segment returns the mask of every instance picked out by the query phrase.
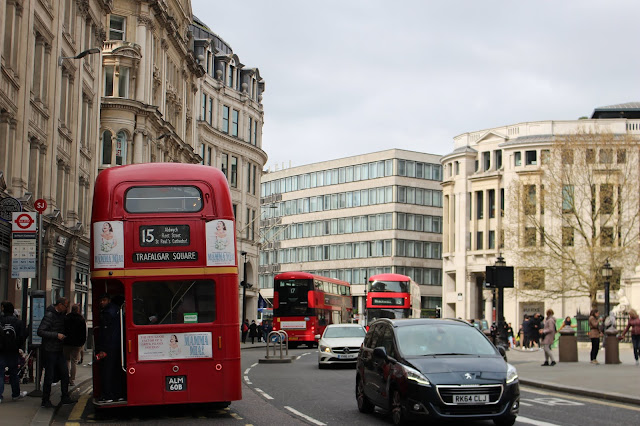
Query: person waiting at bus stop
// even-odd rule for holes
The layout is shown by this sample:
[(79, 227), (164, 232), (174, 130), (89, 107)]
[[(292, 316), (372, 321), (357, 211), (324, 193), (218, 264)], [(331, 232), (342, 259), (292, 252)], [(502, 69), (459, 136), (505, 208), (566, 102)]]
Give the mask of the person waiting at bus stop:
[(55, 376), (60, 379), (62, 396), (60, 404), (71, 404), (77, 402), (70, 398), (68, 390), (69, 384), (69, 374), (63, 351), (63, 342), (66, 336), (64, 334), (64, 322), (69, 303), (65, 297), (59, 297), (56, 302), (48, 307), (37, 331), (38, 336), (42, 337), (42, 344), (44, 351), (44, 364), (45, 372), (41, 407), (46, 408), (54, 408), (50, 400), (51, 388)]
[(122, 400), (124, 395), (122, 383), (121, 358), (121, 341), (119, 307), (112, 301), (109, 294), (103, 294), (100, 299), (100, 326), (98, 338), (96, 344), (96, 359), (99, 363), (101, 388), (101, 397), (99, 402), (108, 403), (118, 400)]

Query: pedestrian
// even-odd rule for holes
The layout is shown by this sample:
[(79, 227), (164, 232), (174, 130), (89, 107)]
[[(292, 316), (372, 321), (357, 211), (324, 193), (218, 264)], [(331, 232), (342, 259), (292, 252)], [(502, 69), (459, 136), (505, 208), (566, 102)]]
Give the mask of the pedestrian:
[(529, 350), (531, 343), (531, 325), (532, 323), (529, 315), (525, 315), (524, 318), (522, 326), (524, 339), (523, 340), (523, 346), (525, 350)]
[[(551, 347), (554, 342), (555, 338), (556, 330), (556, 320), (554, 316), (554, 312), (552, 309), (548, 309), (546, 313), (547, 316), (539, 332), (542, 338), (541, 343), (544, 350), (545, 361), (541, 366), (555, 366), (556, 364), (555, 360), (551, 351)], [(551, 361), (549, 364), (549, 359)]]
[(263, 328), (263, 333), (264, 341), (267, 342), (268, 342), (268, 337), (269, 333), (273, 330), (271, 323), (271, 321), (267, 320), (266, 320), (264, 325)]
[(69, 304), (68, 299), (61, 297), (56, 300), (55, 304), (50, 305), (46, 310), (37, 331), (37, 335), (42, 337), (42, 346), (44, 349), (44, 366), (45, 372), (41, 407), (46, 408), (54, 408), (50, 400), (51, 387), (55, 377), (61, 381), (61, 391), (62, 395), (60, 404), (71, 404), (77, 402), (70, 398), (68, 390), (69, 384), (69, 374), (63, 351), (64, 331), (64, 320)]
[(12, 391), (12, 400), (17, 401), (25, 397), (27, 393), (26, 391), (20, 391), (20, 383), (18, 375), (18, 364), (22, 351), (26, 336), (25, 328), (23, 323), (14, 313), (14, 307), (12, 303), (8, 301), (1, 302), (2, 312), (0, 316), (0, 343), (0, 370), (3, 374), (0, 380), (0, 403), (2, 403), (5, 383), (4, 376), (5, 368), (7, 368)]
[(257, 327), (255, 320), (252, 320), (252, 322), (250, 326), (249, 327), (249, 336), (251, 339), (251, 343), (254, 344), (254, 341), (257, 336), (258, 336)]
[(242, 343), (246, 343), (247, 333), (248, 335), (249, 330), (249, 326), (248, 319), (245, 319), (242, 325), (241, 324), (241, 329)]
[(75, 386), (75, 382), (77, 367), (83, 347), (86, 341), (86, 323), (84, 318), (80, 313), (80, 304), (73, 305), (70, 313), (65, 316), (65, 333), (66, 337), (63, 343), (63, 352), (68, 366), (69, 374), (69, 386)]
[(628, 323), (621, 337), (624, 338), (626, 334), (631, 327), (631, 336), (632, 340), (633, 350), (635, 361), (636, 366), (640, 365), (640, 319), (636, 310), (631, 308), (629, 311), (629, 318)]
[(118, 305), (112, 301), (109, 294), (103, 294), (100, 299), (99, 329), (96, 344), (96, 359), (99, 363), (101, 390), (99, 403), (110, 403), (116, 400), (120, 401), (124, 399), (121, 362), (121, 347), (120, 314)]
[(540, 313), (535, 313), (532, 322), (531, 327), (532, 347), (537, 344), (538, 350), (541, 346), (540, 341), (541, 334), (540, 331), (543, 327), (543, 319)]
[(600, 328), (599, 311), (596, 309), (591, 309), (590, 316), (588, 321), (590, 330), (588, 334), (591, 341), (592, 347), (590, 355), (591, 363), (594, 364), (600, 364), (597, 360), (597, 356), (599, 348), (600, 338), (602, 334)]
[(567, 331), (572, 331), (569, 329), (573, 328), (577, 328), (577, 325), (572, 325), (571, 317), (569, 316), (567, 316), (563, 322), (562, 327), (561, 325), (560, 331), (567, 329)]
[(260, 322), (257, 327), (258, 338), (258, 342), (259, 344), (262, 340), (264, 336), (264, 329), (263, 322)]
[(511, 323), (507, 323), (506, 330), (510, 349), (515, 347), (514, 338), (514, 334), (513, 329)]

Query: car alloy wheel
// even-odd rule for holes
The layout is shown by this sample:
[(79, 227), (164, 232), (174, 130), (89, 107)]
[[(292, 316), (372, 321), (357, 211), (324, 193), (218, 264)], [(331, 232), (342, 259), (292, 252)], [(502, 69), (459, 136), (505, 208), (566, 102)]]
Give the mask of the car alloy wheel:
[(406, 417), (403, 405), (402, 404), (400, 392), (395, 389), (392, 392), (391, 406), (391, 410), (392, 420), (395, 425), (401, 425), (405, 423)]
[(358, 408), (360, 412), (365, 413), (372, 413), (375, 407), (364, 394), (364, 384), (361, 376), (358, 376), (356, 384), (356, 396)]

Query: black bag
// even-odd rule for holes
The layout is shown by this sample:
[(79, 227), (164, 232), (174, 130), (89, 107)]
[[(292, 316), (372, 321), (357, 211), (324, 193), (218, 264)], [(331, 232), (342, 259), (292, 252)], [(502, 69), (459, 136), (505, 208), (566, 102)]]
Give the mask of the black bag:
[(7, 323), (3, 323), (1, 328), (0, 345), (0, 351), (4, 353), (8, 353), (17, 352), (18, 348), (16, 332), (14, 328), (11, 324)]

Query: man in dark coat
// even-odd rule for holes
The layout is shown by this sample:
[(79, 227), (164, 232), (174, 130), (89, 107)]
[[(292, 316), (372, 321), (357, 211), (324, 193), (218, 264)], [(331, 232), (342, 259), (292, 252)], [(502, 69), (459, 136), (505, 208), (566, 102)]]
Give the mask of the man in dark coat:
[(255, 340), (255, 339), (258, 335), (257, 328), (257, 326), (254, 319), (252, 322), (250, 326), (249, 327), (249, 336), (251, 339), (251, 343), (254, 344)]
[[(8, 367), (9, 378), (12, 390), (12, 400), (15, 401), (22, 399), (28, 393), (25, 391), (20, 391), (18, 372), (18, 364), (21, 348), (23, 347), (26, 335), (25, 329), (22, 321), (14, 315), (14, 306), (10, 301), (5, 301), (1, 303), (2, 309), (2, 313), (0, 317), (0, 332), (6, 326), (14, 336), (13, 343), (5, 342), (6, 348), (4, 345), (0, 353), (0, 371), (4, 372), (6, 367)], [(5, 383), (4, 374), (0, 381), (0, 402), (2, 402)]]
[(65, 337), (63, 351), (68, 365), (70, 376), (70, 385), (74, 387), (78, 361), (79, 361), (81, 352), (86, 341), (86, 321), (80, 313), (80, 305), (72, 305), (72, 310), (65, 318)]
[(61, 390), (62, 396), (60, 404), (71, 404), (77, 402), (70, 398), (68, 390), (69, 382), (69, 375), (66, 361), (65, 361), (63, 352), (64, 328), (64, 320), (69, 304), (67, 298), (61, 297), (56, 300), (55, 304), (50, 305), (47, 309), (37, 331), (38, 336), (42, 337), (42, 347), (44, 350), (44, 358), (45, 374), (43, 387), (42, 404), (41, 406), (45, 408), (54, 408), (50, 400), (51, 388), (55, 376), (59, 377), (61, 384)]
[(113, 302), (108, 294), (101, 296), (100, 303), (101, 308), (98, 338), (96, 344), (96, 358), (99, 363), (101, 384), (101, 395), (100, 402), (108, 403), (123, 399), (124, 393), (122, 383), (121, 358), (121, 342), (120, 319), (119, 307)]

